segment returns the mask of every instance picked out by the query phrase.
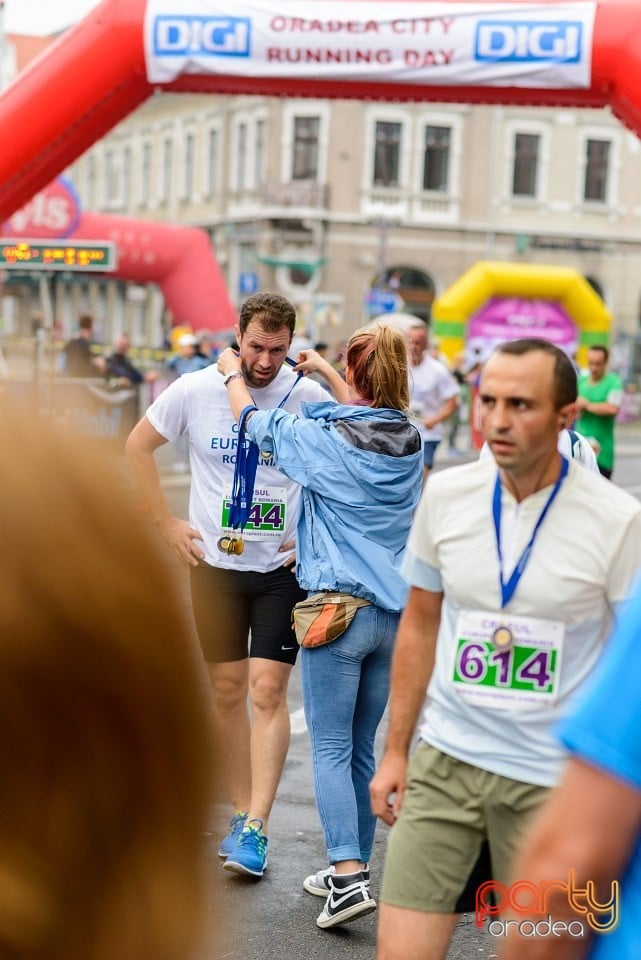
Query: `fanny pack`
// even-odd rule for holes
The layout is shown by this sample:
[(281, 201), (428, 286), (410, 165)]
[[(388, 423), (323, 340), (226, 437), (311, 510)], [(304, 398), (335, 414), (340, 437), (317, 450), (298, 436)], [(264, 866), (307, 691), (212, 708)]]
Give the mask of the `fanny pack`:
[(371, 604), (371, 602), (345, 593), (327, 591), (312, 595), (293, 606), (292, 621), (298, 643), (301, 647), (311, 648), (331, 642), (340, 637), (347, 629), (359, 608)]

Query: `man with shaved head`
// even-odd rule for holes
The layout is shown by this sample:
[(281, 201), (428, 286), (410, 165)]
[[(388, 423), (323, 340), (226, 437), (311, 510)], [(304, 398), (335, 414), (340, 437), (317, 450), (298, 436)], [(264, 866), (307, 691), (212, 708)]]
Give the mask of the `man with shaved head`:
[[(625, 599), (641, 564), (641, 506), (633, 497), (558, 453), (558, 433), (576, 418), (577, 378), (569, 358), (550, 342), (532, 338), (500, 343), (484, 367), (480, 387), (483, 432), (493, 456), (429, 476), (415, 517), (403, 566), (412, 591), (400, 623), (393, 662), (389, 728), (384, 756), (371, 785), (372, 807), (392, 827), (380, 900), (378, 960), (444, 960), (466, 886), (485, 843), (489, 845), (493, 881), (508, 884), (510, 862), (529, 817), (558, 780), (564, 755), (552, 730), (600, 656), (618, 605)], [(419, 731), (419, 743), (408, 766), (408, 754), (427, 688), (427, 702)]]

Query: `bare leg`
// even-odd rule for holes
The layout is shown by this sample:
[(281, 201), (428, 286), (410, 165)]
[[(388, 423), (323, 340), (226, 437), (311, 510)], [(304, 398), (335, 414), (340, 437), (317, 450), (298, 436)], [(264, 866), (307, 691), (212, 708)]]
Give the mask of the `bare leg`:
[(286, 757), (290, 738), (290, 721), (287, 700), (287, 690), (291, 669), (291, 665), (261, 658), (251, 658), (249, 662), (249, 694), (252, 710), (251, 751), (252, 793), (248, 819), (258, 818), (263, 821), (263, 829), (267, 834), (268, 821)]
[(340, 861), (335, 864), (335, 873), (339, 875), (358, 873), (365, 867), (359, 860), (348, 860), (346, 861)]
[(459, 916), (452, 914), (426, 913), (382, 903), (379, 907), (379, 917), (377, 939), (377, 960), (445, 960), (451, 938)]
[(223, 767), (224, 781), (234, 810), (245, 811), (249, 809), (251, 797), (250, 726), (247, 702), (248, 680), (248, 659), (223, 663), (207, 664), (213, 696), (212, 707), (218, 754)]

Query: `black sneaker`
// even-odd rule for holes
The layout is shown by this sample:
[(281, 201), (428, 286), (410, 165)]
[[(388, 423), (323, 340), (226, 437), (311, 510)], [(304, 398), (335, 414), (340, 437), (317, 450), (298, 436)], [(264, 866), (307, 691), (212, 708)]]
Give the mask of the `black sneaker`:
[(322, 912), (317, 919), (317, 926), (324, 929), (350, 922), (358, 917), (371, 913), (376, 909), (376, 903), (369, 893), (369, 886), (364, 879), (363, 872), (343, 875), (330, 875), (330, 892)]
[[(335, 869), (333, 865), (329, 867), (321, 870), (316, 873), (306, 877), (303, 882), (303, 887), (305, 891), (313, 895), (327, 898), (330, 891), (330, 877), (335, 875)], [(369, 864), (364, 867), (362, 872), (364, 881), (369, 891), (370, 877)]]

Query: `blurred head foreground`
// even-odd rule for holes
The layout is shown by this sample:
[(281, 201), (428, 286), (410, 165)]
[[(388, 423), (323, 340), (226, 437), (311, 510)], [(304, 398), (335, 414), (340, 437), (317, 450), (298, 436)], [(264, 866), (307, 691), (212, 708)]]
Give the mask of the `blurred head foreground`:
[(6, 410), (0, 397), (0, 447), (5, 453), (0, 479), (0, 527), (2, 531), (0, 595), (0, 957), (21, 960), (186, 960), (202, 933), (203, 901), (202, 845), (210, 798), (211, 754), (200, 673), (172, 580), (143, 523), (122, 491), (120, 476), (90, 448), (54, 434), (50, 423)]

